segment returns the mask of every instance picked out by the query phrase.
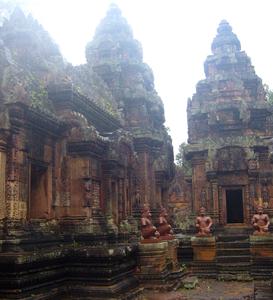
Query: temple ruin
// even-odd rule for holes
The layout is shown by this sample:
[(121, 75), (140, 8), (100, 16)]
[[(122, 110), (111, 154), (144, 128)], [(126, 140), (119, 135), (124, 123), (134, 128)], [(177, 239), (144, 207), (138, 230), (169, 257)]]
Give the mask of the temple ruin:
[(238, 225), (251, 226), (251, 218), (258, 204), (262, 204), (272, 216), (273, 208), (272, 164), (270, 164), (268, 148), (273, 134), (272, 111), (272, 105), (266, 101), (262, 80), (256, 75), (250, 59), (245, 52), (241, 50), (241, 43), (226, 20), (221, 22), (211, 46), (212, 54), (208, 56), (204, 63), (205, 79), (198, 82), (196, 88), (196, 93), (188, 102), (187, 112), (188, 116), (188, 143), (185, 155), (185, 166), (192, 166), (186, 170), (184, 178), (191, 190), (192, 197), (190, 203), (192, 212), (197, 212), (201, 206), (206, 207), (213, 219), (214, 227), (234, 226)]
[[(56, 295), (45, 287), (51, 280), (69, 278), (70, 286), (78, 284), (75, 274), (79, 275), (80, 284), (87, 280), (91, 286), (98, 285), (97, 289), (82, 291), (82, 295), (89, 295), (96, 290), (96, 296), (115, 297), (139, 285), (134, 275), (136, 265), (136, 246), (101, 247), (105, 245), (128, 242), (133, 233), (137, 235), (141, 210), (144, 203), (150, 206), (156, 218), (160, 207), (168, 205), (169, 184), (175, 173), (172, 142), (164, 126), (165, 119), (163, 103), (154, 88), (154, 76), (150, 67), (143, 62), (142, 46), (133, 36), (132, 29), (116, 4), (111, 4), (105, 18), (98, 25), (94, 38), (86, 47), (86, 64), (74, 67), (63, 58), (59, 48), (39, 23), (30, 14), (27, 18), (18, 6), (12, 14), (9, 20), (5, 20), (0, 30), (0, 83), (1, 87), (0, 104), (0, 191), (1, 246), (2, 252), (0, 282), (0, 297), (26, 297), (42, 290), (48, 298), (64, 293), (66, 284), (55, 284)], [(68, 250), (63, 248), (69, 245), (91, 245), (84, 260), (78, 251), (74, 260)], [(67, 265), (68, 261), (75, 265), (71, 270)], [(19, 274), (26, 274), (14, 283)], [(13, 290), (7, 290), (7, 286), (13, 286)], [(18, 266), (18, 256), (21, 261)]]
[[(266, 225), (266, 236), (254, 236), (251, 219), (258, 204), (265, 208), (266, 220), (273, 216), (273, 189), (272, 184), (273, 136), (272, 105), (266, 101), (262, 81), (255, 73), (249, 57), (241, 49), (240, 42), (227, 21), (222, 21), (212, 45), (212, 55), (208, 56), (204, 64), (206, 79), (199, 81), (194, 95), (188, 102), (188, 144), (185, 149), (184, 168), (175, 172), (172, 142), (165, 127), (164, 106), (154, 87), (154, 76), (152, 70), (143, 60), (142, 46), (133, 36), (132, 29), (118, 6), (112, 3), (97, 28), (94, 38), (86, 46), (86, 64), (73, 66), (63, 58), (58, 46), (38, 22), (17, 7), (0, 28), (0, 295), (1, 299), (136, 299), (141, 287), (149, 287), (162, 284), (166, 290), (182, 287), (182, 278), (187, 275), (233, 280), (269, 279), (273, 270), (273, 240)], [(209, 228), (197, 236), (193, 221), (202, 206), (202, 216), (196, 219), (197, 230), (202, 231), (206, 221)], [(143, 227), (151, 229), (141, 242), (141, 218)]]
[[(144, 203), (156, 208), (168, 204), (168, 184), (174, 175), (173, 154), (172, 144), (163, 124), (165, 120), (163, 103), (154, 88), (154, 79), (152, 70), (142, 60), (142, 48), (140, 43), (134, 39), (131, 27), (121, 15), (121, 10), (112, 3), (106, 16), (97, 27), (95, 37), (86, 47), (87, 64), (74, 67), (64, 60), (57, 45), (52, 41), (48, 33), (30, 15), (26, 18), (20, 9), (16, 8), (9, 21), (5, 22), (1, 28), (1, 183), (1, 212), (1, 219), (5, 218), (5, 230), (17, 236), (28, 230), (27, 222), (58, 220), (58, 224), (70, 230), (72, 221), (74, 233), (102, 233), (108, 225), (116, 230), (125, 220), (130, 226), (134, 212), (138, 212)], [(107, 215), (108, 224), (104, 224), (101, 217)]]

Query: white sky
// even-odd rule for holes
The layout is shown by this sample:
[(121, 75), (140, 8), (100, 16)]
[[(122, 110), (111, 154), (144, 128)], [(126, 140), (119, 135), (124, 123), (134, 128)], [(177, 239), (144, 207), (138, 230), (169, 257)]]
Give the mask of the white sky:
[[(175, 155), (181, 143), (187, 141), (187, 125), (186, 108), (187, 98), (192, 96), (195, 91), (195, 87), (198, 81), (205, 78), (203, 64), (207, 56), (211, 54), (210, 47), (221, 19), (226, 19), (230, 24), (241, 42), (241, 46), (251, 59), (257, 75), (273, 90), (273, 21), (272, 17), (273, 7), (273, 0), (235, 0), (148, 0), (115, 0), (114, 2), (121, 8), (123, 15), (132, 27), (135, 39), (139, 40), (143, 45), (144, 60), (153, 70), (155, 77), (155, 87), (165, 106), (166, 126), (170, 127)], [(61, 47), (64, 56), (67, 60), (75, 65), (85, 62), (84, 52), (86, 43), (91, 41), (94, 35), (96, 27), (105, 16), (111, 0), (36, 0), (33, 14)]]

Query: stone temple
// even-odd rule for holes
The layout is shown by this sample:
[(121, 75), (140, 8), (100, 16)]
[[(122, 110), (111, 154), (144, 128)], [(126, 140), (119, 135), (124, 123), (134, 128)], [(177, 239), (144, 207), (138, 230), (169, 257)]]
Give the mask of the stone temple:
[(241, 50), (241, 44), (228, 22), (223, 20), (217, 30), (218, 34), (214, 39), (211, 46), (212, 54), (208, 56), (204, 63), (205, 79), (198, 82), (192, 99), (188, 99), (187, 113), (188, 117), (188, 143), (185, 153), (185, 164), (188, 168), (184, 178), (191, 193), (192, 198), (188, 201), (193, 212), (198, 212), (200, 207), (204, 206), (213, 218), (214, 226), (219, 227), (240, 225), (251, 226), (251, 217), (255, 211), (255, 207), (261, 203), (271, 215), (273, 210), (272, 166), (269, 159), (269, 146), (273, 131), (272, 106), (266, 100), (262, 80), (256, 75), (250, 59), (245, 52)]
[[(133, 36), (132, 29), (115, 4), (111, 4), (106, 16), (97, 27), (94, 39), (86, 47), (86, 64), (75, 67), (65, 61), (58, 47), (41, 25), (30, 14), (27, 18), (20, 8), (16, 8), (9, 20), (5, 20), (0, 30), (0, 177), (0, 194), (1, 246), (3, 254), (0, 264), (0, 297), (21, 298), (35, 294), (35, 286), (40, 290), (53, 280), (73, 280), (77, 273), (82, 281), (90, 272), (94, 286), (113, 285), (108, 292), (111, 297), (135, 287), (137, 281), (132, 277), (137, 263), (132, 258), (137, 249), (132, 246), (109, 250), (95, 249), (98, 245), (128, 241), (130, 233), (137, 233), (142, 205), (146, 203), (158, 214), (160, 207), (168, 205), (169, 184), (175, 173), (172, 142), (163, 124), (165, 120), (163, 103), (154, 88), (154, 76), (150, 67), (143, 62), (142, 46)], [(66, 273), (70, 255), (68, 250), (60, 251), (60, 247), (73, 244), (78, 245), (93, 245), (90, 251), (98, 254), (83, 254), (93, 259), (74, 261), (75, 266)], [(58, 295), (66, 285), (54, 285)], [(59, 246), (58, 252), (49, 249)], [(105, 255), (102, 261), (97, 257)], [(21, 280), (15, 281), (22, 274)]]
[[(168, 203), (168, 184), (174, 175), (173, 154), (172, 144), (163, 124), (165, 120), (163, 103), (154, 88), (154, 78), (151, 68), (142, 61), (142, 48), (140, 43), (134, 39), (131, 27), (121, 15), (120, 9), (113, 4), (97, 28), (94, 40), (86, 45), (86, 64), (74, 67), (63, 59), (58, 47), (38, 23), (29, 17), (25, 17), (20, 9), (16, 9), (9, 21), (5, 22), (1, 28), (1, 169), (1, 200), (1, 218), (5, 218), (5, 230), (19, 237), (31, 229), (24, 222), (29, 219), (30, 224), (39, 220), (45, 224), (47, 220), (58, 220), (59, 224), (72, 233), (102, 233), (107, 225), (117, 230), (124, 221), (130, 223), (132, 216), (145, 203), (157, 208)], [(103, 225), (102, 215), (107, 215), (108, 224)]]
[[(270, 139), (273, 135), (272, 105), (267, 102), (261, 80), (255, 73), (249, 58), (241, 49), (240, 42), (226, 21), (222, 21), (212, 45), (212, 53), (204, 63), (206, 79), (198, 82), (196, 92), (188, 102), (188, 144), (185, 150), (184, 169), (175, 175), (172, 141), (165, 128), (164, 106), (154, 87), (154, 77), (151, 68), (144, 63), (141, 44), (133, 38), (133, 31), (118, 6), (113, 3), (97, 27), (94, 39), (85, 46), (86, 64), (74, 67), (63, 58), (59, 48), (39, 23), (30, 14), (27, 18), (19, 7), (15, 9), (9, 20), (5, 20), (0, 28), (0, 250), (0, 299), (136, 299), (140, 286), (169, 285), (167, 289), (181, 287), (181, 279), (189, 273), (178, 265), (186, 265), (195, 275), (216, 278), (269, 278), (273, 269), (273, 239), (269, 236), (252, 238), (251, 218), (258, 204), (263, 204), (268, 215), (273, 215), (272, 165), (273, 149)], [(158, 226), (159, 211), (164, 211), (164, 223), (167, 227), (166, 211), (174, 205), (189, 208), (193, 217), (202, 205), (213, 222), (211, 230), (213, 236), (196, 238), (191, 230), (173, 229), (175, 236), (160, 242), (142, 244), (140, 220), (144, 204), (149, 207), (154, 225)], [(234, 229), (238, 252), (226, 256), (235, 244), (226, 229)], [(169, 211), (176, 221), (179, 215)], [(180, 221), (189, 217), (186, 213)]]

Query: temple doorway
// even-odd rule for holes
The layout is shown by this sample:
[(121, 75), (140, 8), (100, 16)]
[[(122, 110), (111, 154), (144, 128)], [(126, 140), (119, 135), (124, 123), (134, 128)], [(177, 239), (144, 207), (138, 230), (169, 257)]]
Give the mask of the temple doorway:
[(227, 219), (227, 223), (244, 223), (243, 208), (242, 189), (234, 189), (230, 190), (226, 190), (226, 207)]

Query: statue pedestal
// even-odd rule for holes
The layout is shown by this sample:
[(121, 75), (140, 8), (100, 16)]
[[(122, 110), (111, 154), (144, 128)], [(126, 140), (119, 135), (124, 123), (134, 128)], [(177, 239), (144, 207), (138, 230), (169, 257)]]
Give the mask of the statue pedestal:
[(168, 245), (168, 249), (166, 255), (166, 259), (167, 269), (169, 270), (170, 274), (170, 279), (174, 279), (182, 277), (184, 272), (183, 271), (180, 267), (178, 263), (177, 252), (179, 244), (179, 241), (175, 239), (171, 240), (169, 240), (167, 241)]
[(202, 277), (209, 277), (213, 278), (217, 276), (216, 261), (216, 241), (215, 237), (192, 237), (191, 239), (191, 243), (193, 247), (194, 256), (192, 269), (194, 275)]
[(256, 236), (270, 236), (270, 232), (263, 232), (255, 231), (253, 235)]
[(250, 236), (250, 251), (252, 264), (251, 265), (251, 276), (255, 279), (263, 279), (266, 277), (270, 278), (273, 271), (273, 237), (271, 236)]
[(168, 242), (163, 242), (161, 243), (143, 244), (139, 244), (139, 253), (138, 266), (140, 270), (139, 277), (143, 285), (165, 284), (169, 279), (169, 272), (166, 265), (166, 257), (168, 250)]
[(194, 237), (190, 239), (193, 247), (194, 255), (194, 261), (209, 261), (211, 262), (216, 260), (216, 242), (215, 237)]

